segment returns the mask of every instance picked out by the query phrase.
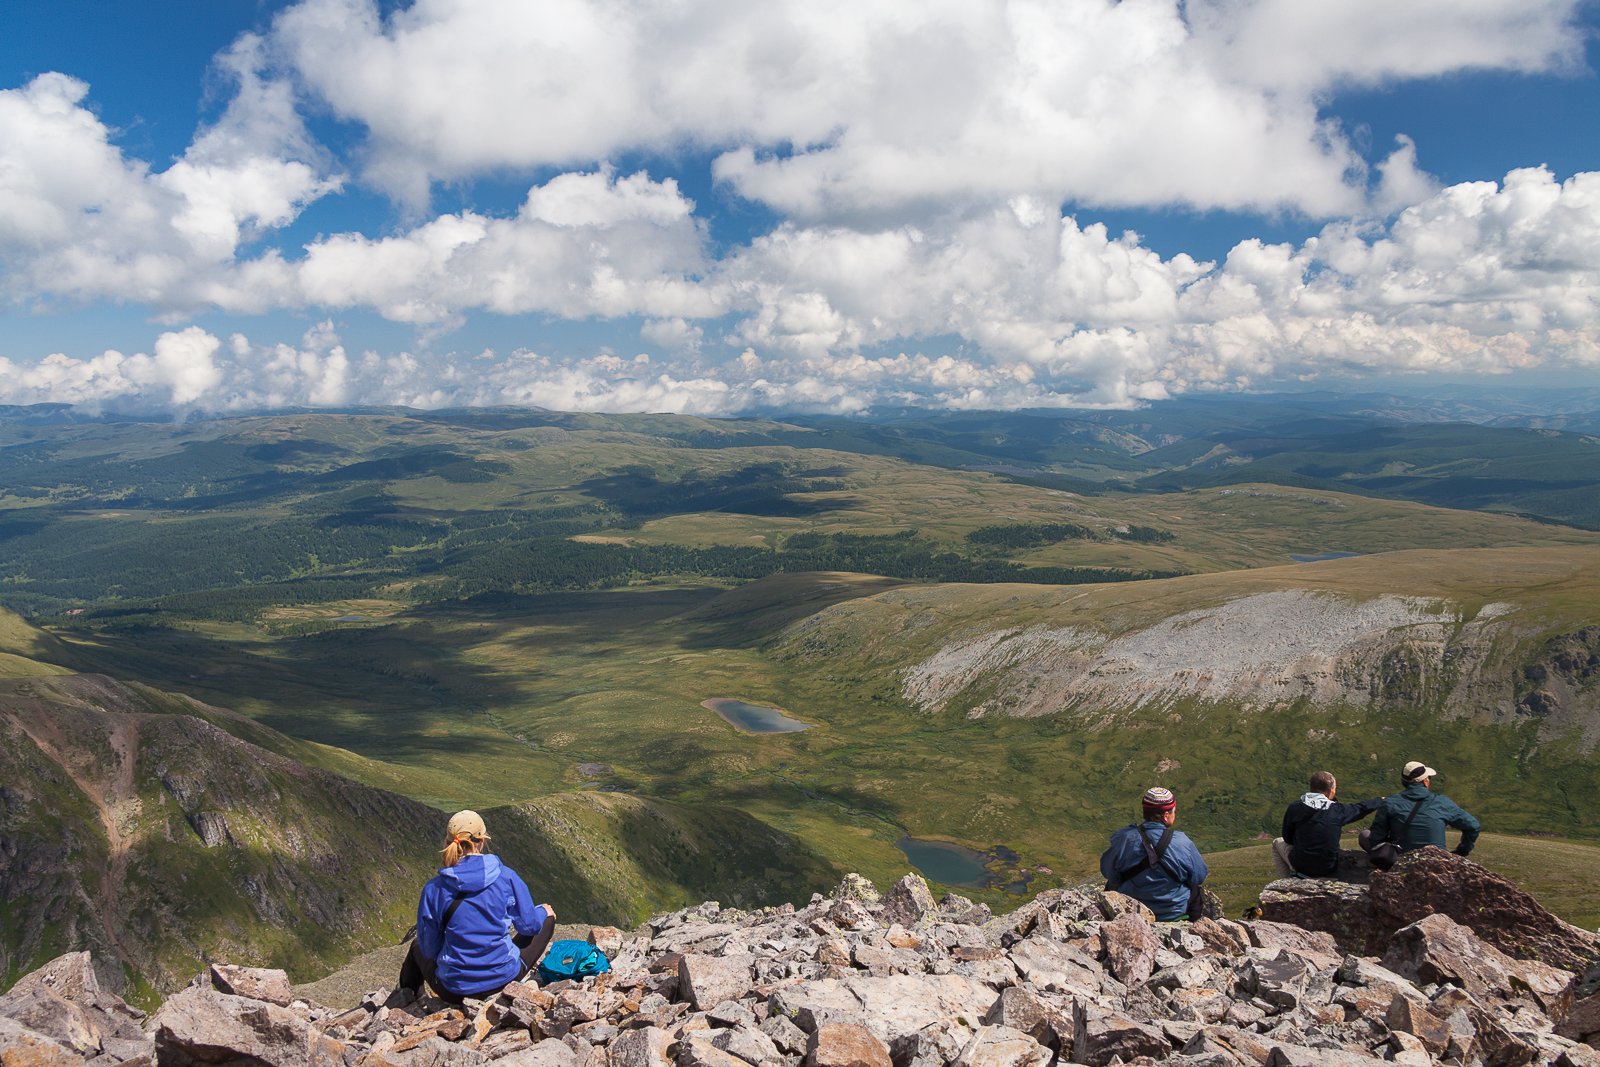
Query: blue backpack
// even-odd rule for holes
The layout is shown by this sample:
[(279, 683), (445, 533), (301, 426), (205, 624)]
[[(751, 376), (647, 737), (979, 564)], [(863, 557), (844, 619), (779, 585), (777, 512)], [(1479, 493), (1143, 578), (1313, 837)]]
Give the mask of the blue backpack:
[(578, 980), (586, 976), (603, 974), (610, 971), (609, 961), (600, 949), (584, 941), (574, 940), (560, 940), (552, 943), (537, 968), (541, 985), (564, 980)]

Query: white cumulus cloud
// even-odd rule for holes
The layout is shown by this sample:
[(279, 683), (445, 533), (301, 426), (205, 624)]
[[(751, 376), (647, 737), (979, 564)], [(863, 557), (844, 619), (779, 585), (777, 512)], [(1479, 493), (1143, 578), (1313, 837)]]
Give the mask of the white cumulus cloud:
[(241, 52), (230, 53), (239, 90), (219, 123), (201, 132), (184, 156), (161, 173), (122, 153), (109, 130), (85, 104), (87, 84), (58, 73), (43, 74), (19, 89), (0, 90), (0, 293), (20, 302), (41, 296), (138, 301), (163, 309), (202, 306), (216, 302), (216, 276), (231, 268), (243, 240), (291, 222), (306, 204), (339, 188), (340, 178), (324, 176), (315, 160), (294, 158), (295, 151), (314, 158), (283, 86), (262, 82)]
[[(784, 406), (848, 412), (883, 403), (964, 407), (1134, 403), (1179, 392), (1381, 371), (1500, 373), (1534, 366), (1600, 366), (1600, 173), (1558, 177), (1540, 166), (1443, 188), (1426, 172), (1426, 131), (1411, 131), (1373, 163), (1323, 110), (1331, 92), (1469, 70), (1570, 71), (1583, 61), (1578, 0), (1360, 0), (1325, 8), (1290, 0), (774, 0), (758, 5), (725, 0), (417, 0), (382, 17), (374, 0), (301, 0), (218, 56), (215, 72), (231, 87), (225, 109), (165, 166), (131, 156), (96, 114), (84, 82), (55, 72), (0, 92), (0, 299), (21, 311), (109, 301), (137, 305), (166, 327), (144, 353), (56, 354), (32, 363), (0, 362), (0, 398), (233, 410), (290, 405), (508, 403), (720, 413)], [(1318, 235), (1292, 244), (1242, 239), (1217, 263), (1157, 251), (1094, 220), (1095, 204), (1270, 211), (1315, 217)], [(187, 324), (200, 312), (370, 313), (417, 327), (410, 351), (362, 351), (325, 322), (297, 340), (218, 336)], [(314, 203), (344, 191), (348, 166), (406, 202), (391, 227), (276, 239)], [(777, 215), (766, 231), (731, 240), (692, 199), (671, 172), (696, 166)], [(508, 353), (454, 337), (483, 316), (602, 323), (552, 356), (536, 334)], [(468, 205), (480, 178), (526, 183), (520, 205), (429, 210), (439, 182), (451, 182)], [(333, 114), (365, 140), (346, 160), (313, 140), (305, 116)]]
[(717, 174), (742, 192), (800, 218), (855, 218), (1025, 195), (1097, 205), (1182, 205), (1239, 209), (1292, 208), (1323, 216), (1358, 210), (1366, 201), (1366, 168), (1342, 131), (1319, 117), (1320, 96), (1338, 86), (1377, 84), (1468, 69), (1567, 70), (1582, 60), (1577, 0), (1424, 0), (1398, 5), (1372, 0), (1321, 6), (1290, 0), (936, 0), (910, 5), (894, 0), (714, 0), (669, 4), (632, 0), (419, 0), (382, 18), (374, 0), (302, 0), (273, 23), (271, 48), (312, 94), (370, 136), (372, 178), (419, 205), (433, 183), (512, 168), (581, 166), (630, 152), (668, 152), (687, 146), (718, 150)]

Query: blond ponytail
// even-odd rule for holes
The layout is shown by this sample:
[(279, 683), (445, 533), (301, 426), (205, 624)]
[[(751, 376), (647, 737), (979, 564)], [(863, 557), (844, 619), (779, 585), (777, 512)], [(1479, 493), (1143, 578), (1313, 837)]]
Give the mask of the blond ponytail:
[(451, 868), (460, 863), (463, 858), (481, 851), (485, 838), (481, 837), (475, 837), (465, 834), (460, 834), (448, 842), (443, 851), (443, 868)]
[(489, 835), (481, 815), (470, 809), (456, 812), (450, 819), (447, 828), (447, 845), (442, 849), (443, 867), (448, 868), (456, 866), (464, 857), (482, 852)]

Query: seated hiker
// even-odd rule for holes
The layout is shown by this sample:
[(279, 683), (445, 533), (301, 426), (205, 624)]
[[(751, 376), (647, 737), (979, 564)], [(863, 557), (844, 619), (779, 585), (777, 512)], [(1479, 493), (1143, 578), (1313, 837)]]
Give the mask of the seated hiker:
[(1159, 921), (1173, 921), (1199, 917), (1202, 895), (1200, 888), (1208, 873), (1205, 862), (1189, 837), (1173, 828), (1177, 803), (1172, 793), (1163, 787), (1153, 787), (1142, 796), (1143, 823), (1122, 828), (1112, 835), (1109, 848), (1101, 855), (1100, 865), (1108, 888), (1125, 894), (1149, 906)]
[[(1470, 854), (1480, 833), (1480, 822), (1444, 795), (1431, 792), (1431, 780), (1438, 772), (1420, 761), (1410, 761), (1405, 766), (1401, 775), (1402, 792), (1386, 797), (1378, 809), (1370, 831), (1362, 832), (1360, 844), (1372, 854), (1374, 864), (1381, 867), (1393, 864), (1394, 855), (1430, 845), (1446, 847), (1446, 827), (1457, 829), (1462, 833), (1454, 854), (1464, 857)], [(1386, 844), (1393, 844), (1393, 850), (1381, 848)]]
[(1337, 782), (1332, 772), (1318, 771), (1310, 777), (1309, 790), (1288, 806), (1283, 817), (1282, 836), (1272, 842), (1272, 857), (1279, 877), (1337, 878), (1348, 881), (1366, 877), (1357, 873), (1368, 868), (1365, 853), (1339, 848), (1342, 827), (1375, 812), (1385, 798), (1380, 797), (1351, 804), (1336, 802)]
[(555, 910), (548, 904), (535, 905), (526, 884), (512, 869), (484, 851), (489, 838), (483, 819), (474, 811), (458, 811), (449, 821), (442, 868), (423, 888), (418, 906), (416, 936), (400, 977), (401, 987), (420, 991), (423, 978), (446, 1000), (485, 996), (529, 975), (536, 967), (555, 930)]

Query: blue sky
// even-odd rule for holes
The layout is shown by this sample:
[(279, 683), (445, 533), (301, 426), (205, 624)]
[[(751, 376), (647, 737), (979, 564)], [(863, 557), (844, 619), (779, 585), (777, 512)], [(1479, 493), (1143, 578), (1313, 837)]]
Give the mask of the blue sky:
[(1197, 391), (1352, 385), (1381, 378), (1600, 383), (1600, 8), (1573, 0), (1354, 0), (1330, 11), (1288, 0), (1054, 0), (1034, 2), (681, 4), (431, 0), (379, 6), (366, 0), (177, 0), (163, 5), (12, 5), (0, 48), (0, 402), (217, 410), (297, 405), (530, 403), (548, 407), (729, 413), (770, 408), (848, 412), (904, 403), (942, 409), (1126, 405)]

